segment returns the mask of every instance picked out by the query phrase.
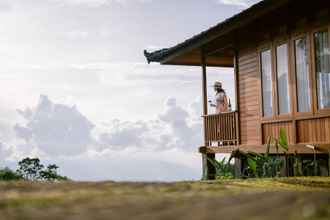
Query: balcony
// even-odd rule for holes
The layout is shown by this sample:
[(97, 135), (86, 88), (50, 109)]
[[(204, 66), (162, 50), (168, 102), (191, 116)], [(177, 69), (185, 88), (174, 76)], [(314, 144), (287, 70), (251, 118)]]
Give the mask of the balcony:
[(212, 114), (203, 116), (204, 120), (205, 138), (206, 146), (222, 146), (235, 145), (239, 145), (240, 140), (239, 129), (239, 115), (237, 111), (224, 113), (216, 114)]

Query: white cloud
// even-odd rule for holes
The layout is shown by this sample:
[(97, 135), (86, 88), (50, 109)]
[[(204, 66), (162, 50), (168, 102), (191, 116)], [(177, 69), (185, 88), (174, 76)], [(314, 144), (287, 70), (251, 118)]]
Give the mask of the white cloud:
[(0, 143), (0, 169), (3, 165), (4, 166), (6, 165), (2, 162), (7, 158), (9, 158), (12, 154), (13, 153), (12, 150), (13, 150), (12, 147), (1, 142)]
[(11, 4), (10, 6), (9, 1), (5, 0), (1, 0), (0, 3), (0, 12), (4, 12), (12, 10), (11, 9)]
[(24, 111), (18, 111), (26, 121), (24, 125), (16, 124), (14, 129), (18, 137), (23, 139), (26, 141), (26, 145), (29, 145), (37, 147), (49, 155), (75, 155), (86, 151), (88, 145), (92, 143), (91, 132), (94, 126), (91, 122), (78, 111), (76, 107), (72, 107), (59, 104), (55, 104), (49, 100), (47, 96), (41, 96), (37, 107), (33, 109), (27, 109)]
[(234, 5), (243, 7), (247, 7), (252, 5), (260, 1), (261, 0), (219, 0), (219, 4), (220, 3), (227, 5)]
[(67, 37), (72, 40), (79, 39), (85, 39), (89, 36), (89, 32), (85, 31), (71, 31), (67, 33)]
[(105, 5), (112, 3), (128, 4), (131, 3), (144, 3), (153, 1), (151, 0), (50, 0), (52, 1), (64, 4), (79, 5), (86, 5), (92, 7), (97, 7)]
[(201, 120), (196, 121), (192, 120), (193, 115), (191, 115), (184, 109), (176, 104), (176, 99), (170, 97), (165, 103), (164, 111), (157, 116), (154, 120), (139, 121), (133, 122), (127, 121), (113, 120), (109, 123), (103, 125), (103, 131), (98, 131), (97, 142), (102, 146), (102, 150), (107, 148), (119, 150), (134, 147), (141, 149), (160, 151), (177, 148), (181, 149), (184, 151), (194, 151), (201, 141)]
[[(38, 156), (43, 159), (60, 163), (63, 167), (63, 173), (77, 179), (89, 179), (98, 180), (102, 179), (131, 180), (165, 180), (196, 179), (200, 178), (200, 161), (197, 149), (201, 141), (201, 120), (193, 117), (196, 116), (178, 105), (175, 98), (168, 98), (164, 104), (164, 111), (149, 120), (137, 121), (123, 121), (116, 119), (94, 126), (90, 120), (81, 114), (77, 108), (62, 104), (55, 103), (46, 96), (40, 96), (40, 100), (36, 107), (31, 107), (17, 111), (25, 121), (17, 124), (13, 128), (19, 141), (15, 141), (16, 147), (11, 148), (0, 145), (1, 154), (5, 157), (13, 160), (17, 160), (27, 156)], [(83, 166), (88, 170), (84, 173), (74, 172), (74, 166)], [(106, 170), (113, 170), (108, 174)]]

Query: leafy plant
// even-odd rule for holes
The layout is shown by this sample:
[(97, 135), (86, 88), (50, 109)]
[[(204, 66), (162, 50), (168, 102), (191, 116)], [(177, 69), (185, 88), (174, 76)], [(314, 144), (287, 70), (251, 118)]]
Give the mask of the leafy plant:
[(215, 159), (211, 159), (209, 157), (208, 160), (212, 165), (215, 168), (216, 172), (216, 178), (233, 178), (233, 167), (230, 163), (230, 160), (227, 161), (225, 157), (223, 159), (219, 161)]
[[(282, 159), (279, 154), (279, 149), (283, 150), (286, 153), (288, 150), (288, 143), (286, 134), (285, 130), (281, 128), (280, 133), (278, 139), (272, 137), (268, 137), (266, 147), (266, 151), (263, 155), (255, 152), (241, 153), (237, 152), (233, 152), (231, 158), (235, 157), (239, 157), (247, 161), (247, 167), (243, 171), (243, 177), (272, 177), (279, 176), (282, 168), (284, 164)], [(277, 156), (270, 156), (270, 152), (271, 148), (276, 148)]]

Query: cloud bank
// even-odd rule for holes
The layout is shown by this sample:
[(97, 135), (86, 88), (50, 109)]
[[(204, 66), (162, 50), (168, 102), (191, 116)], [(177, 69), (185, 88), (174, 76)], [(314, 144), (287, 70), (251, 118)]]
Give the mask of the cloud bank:
[(168, 98), (164, 104), (164, 111), (149, 120), (133, 121), (124, 121), (116, 119), (96, 125), (83, 115), (76, 106), (55, 103), (46, 96), (41, 94), (38, 104), (33, 107), (28, 107), (23, 110), (16, 110), (22, 120), (14, 125), (13, 129), (19, 142), (13, 147), (1, 143), (0, 150), (2, 158), (13, 158), (17, 160), (24, 156), (38, 156), (47, 160), (56, 162), (63, 167), (63, 172), (67, 175), (80, 180), (102, 180), (106, 179), (123, 180), (165, 180), (196, 179), (200, 178), (200, 159), (196, 150), (201, 140), (201, 121), (195, 116), (193, 107), (197, 104), (193, 103), (188, 111), (177, 104), (176, 99)]

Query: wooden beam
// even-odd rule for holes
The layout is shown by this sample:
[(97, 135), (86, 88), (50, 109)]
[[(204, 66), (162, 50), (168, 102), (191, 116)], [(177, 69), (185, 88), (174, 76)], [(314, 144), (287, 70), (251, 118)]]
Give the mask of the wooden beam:
[[(265, 153), (267, 148), (263, 145), (233, 145), (231, 146), (225, 146), (217, 147), (203, 146), (199, 148), (199, 152), (203, 154), (215, 154), (220, 153), (225, 154), (223, 153), (229, 154), (233, 151), (239, 149), (240, 151), (247, 152), (249, 151), (259, 153)], [(287, 154), (295, 154), (296, 152), (299, 154), (314, 154), (313, 150), (308, 148), (307, 148), (305, 144), (291, 144), (293, 145), (289, 145), (289, 151), (285, 153)], [(328, 144), (315, 144), (316, 148), (316, 153), (319, 154), (327, 154), (330, 149), (330, 143)], [(276, 149), (272, 148), (270, 150), (271, 155), (272, 154), (277, 154)], [(278, 150), (280, 154), (283, 154), (286, 152)]]

